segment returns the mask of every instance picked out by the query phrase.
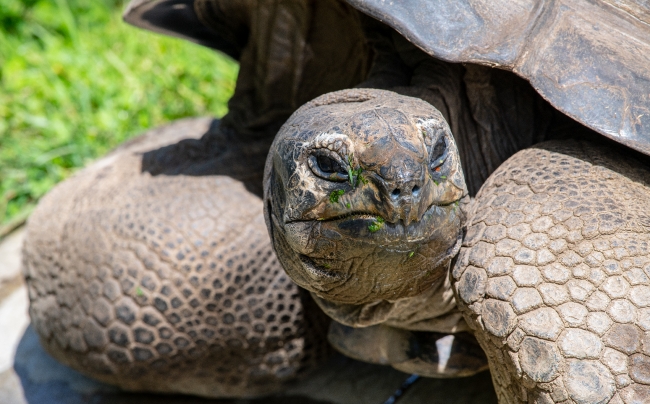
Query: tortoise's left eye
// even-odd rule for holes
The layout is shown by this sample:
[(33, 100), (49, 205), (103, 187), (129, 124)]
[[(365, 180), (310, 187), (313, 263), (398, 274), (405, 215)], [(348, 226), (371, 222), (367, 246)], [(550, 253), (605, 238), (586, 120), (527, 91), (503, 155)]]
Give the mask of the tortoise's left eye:
[(316, 150), (309, 158), (309, 166), (314, 174), (322, 178), (334, 181), (344, 181), (348, 179), (348, 173), (345, 164), (337, 154), (327, 150)]
[(337, 161), (333, 159), (328, 156), (322, 155), (317, 155), (317, 162), (318, 166), (322, 172), (329, 174), (336, 173), (345, 173), (345, 171), (341, 165)]
[(439, 171), (441, 167), (445, 161), (448, 155), (448, 150), (447, 143), (444, 136), (441, 136), (437, 141), (434, 146), (431, 153), (430, 164), (430, 169), (434, 171)]

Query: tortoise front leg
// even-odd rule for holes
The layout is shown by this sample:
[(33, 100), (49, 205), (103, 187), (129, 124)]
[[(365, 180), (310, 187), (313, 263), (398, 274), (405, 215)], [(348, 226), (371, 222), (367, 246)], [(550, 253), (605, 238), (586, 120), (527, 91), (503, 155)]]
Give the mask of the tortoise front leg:
[(459, 304), (489, 359), (494, 384), (501, 403), (650, 403), (650, 251), (650, 217), (647, 213), (650, 200), (650, 172), (644, 164), (610, 146), (596, 145), (581, 141), (545, 143), (518, 153), (503, 164), (486, 182), (478, 194), (468, 222), (467, 236), (452, 275)]

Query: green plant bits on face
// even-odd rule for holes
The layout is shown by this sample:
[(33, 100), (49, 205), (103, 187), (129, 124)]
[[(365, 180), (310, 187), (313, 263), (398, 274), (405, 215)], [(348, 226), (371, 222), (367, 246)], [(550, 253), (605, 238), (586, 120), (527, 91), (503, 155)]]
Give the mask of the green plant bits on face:
[(347, 170), (349, 183), (354, 187), (355, 186), (354, 173), (353, 168), (352, 170), (353, 162), (353, 156), (348, 154), (347, 158), (348, 162), (348, 168)]
[(368, 230), (372, 233), (373, 233), (379, 230), (382, 227), (376, 222), (374, 222), (368, 225)]
[(363, 177), (360, 173), (358, 177), (358, 178), (360, 182), (364, 184), (365, 185), (369, 184), (368, 183), (368, 181), (364, 176)]
[(143, 296), (144, 294), (141, 288), (139, 287), (137, 287), (136, 290), (136, 296)]
[(346, 206), (349, 210), (351, 208), (351, 204), (349, 203), (347, 203)]
[(346, 192), (343, 190), (335, 190), (331, 192), (329, 196), (329, 199), (331, 203), (337, 203), (339, 202), (339, 198)]
[(382, 228), (385, 221), (382, 217), (376, 217), (372, 223), (368, 225), (368, 230), (372, 233), (376, 232)]
[(349, 182), (352, 187), (356, 187), (360, 182), (365, 185), (369, 181), (362, 176), (363, 169), (359, 166), (357, 169), (353, 169), (353, 156), (348, 154), (348, 178)]
[(413, 251), (412, 251), (408, 253), (408, 258), (412, 258), (415, 252)]
[(348, 175), (350, 184), (354, 187), (356, 187), (360, 181), (366, 185), (367, 181), (361, 174), (363, 170), (360, 168), (353, 170), (349, 168), (348, 171)]

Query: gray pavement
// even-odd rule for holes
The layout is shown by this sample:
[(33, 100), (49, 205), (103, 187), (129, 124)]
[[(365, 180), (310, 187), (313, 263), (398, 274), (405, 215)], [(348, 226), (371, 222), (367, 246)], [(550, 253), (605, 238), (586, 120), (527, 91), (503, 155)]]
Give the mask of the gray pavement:
[(27, 311), (28, 307), (28, 299), (20, 269), (20, 263), (21, 259), (20, 252), (24, 236), (24, 230), (18, 230), (0, 241), (0, 404), (23, 404), (27, 403), (23, 393), (22, 385), (18, 376), (13, 369), (14, 357), (20, 340), (29, 323)]
[(0, 245), (0, 284), (8, 282), (14, 279), (20, 275), (20, 263), (21, 259), (20, 252), (25, 235), (24, 229), (19, 229), (1, 240)]
[[(253, 400), (208, 400), (195, 397), (128, 393), (102, 383), (92, 380), (57, 362), (43, 350), (33, 329), (29, 324), (27, 292), (20, 271), (20, 250), (25, 231), (20, 230), (0, 241), (0, 404), (147, 404), (151, 403), (172, 404), (243, 404), (247, 403), (284, 404), (381, 404), (393, 393), (408, 376), (391, 368), (363, 363), (341, 356), (335, 356), (324, 366), (308, 378), (296, 383), (281, 395)], [(456, 379), (422, 379), (415, 383), (396, 404), (489, 404), (497, 402), (488, 372), (470, 378)]]

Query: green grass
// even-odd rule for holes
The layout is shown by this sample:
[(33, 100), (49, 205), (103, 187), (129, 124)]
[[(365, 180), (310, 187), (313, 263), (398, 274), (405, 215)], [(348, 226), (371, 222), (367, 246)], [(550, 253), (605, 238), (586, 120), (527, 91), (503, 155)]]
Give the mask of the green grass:
[(207, 115), (222, 116), (227, 110), (226, 102), (232, 94), (237, 73), (237, 64), (225, 56), (182, 40), (166, 37), (134, 28), (120, 21), (124, 2), (113, 0), (0, 0), (0, 226), (27, 214), (41, 197), (55, 184), (125, 140), (147, 129), (181, 117)]

